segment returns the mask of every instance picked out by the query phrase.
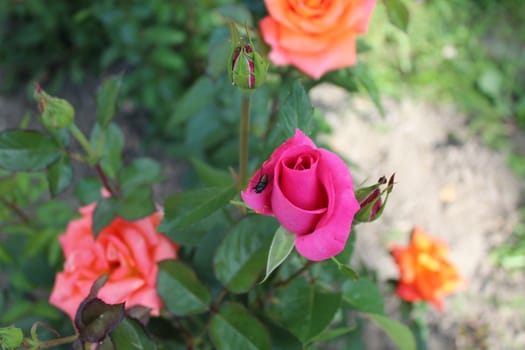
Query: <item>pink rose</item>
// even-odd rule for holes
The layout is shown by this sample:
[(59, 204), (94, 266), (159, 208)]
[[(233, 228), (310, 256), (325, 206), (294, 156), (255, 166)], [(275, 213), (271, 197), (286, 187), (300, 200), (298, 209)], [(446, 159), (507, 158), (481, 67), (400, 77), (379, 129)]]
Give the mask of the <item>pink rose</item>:
[(266, 7), (269, 13), (260, 23), (261, 33), (265, 42), (271, 46), (270, 59), (275, 65), (293, 65), (317, 80), (327, 71), (354, 65), (356, 61), (356, 38), (358, 34), (364, 34), (367, 30), (368, 22), (377, 0), (327, 0), (323, 1), (271, 0), (265, 0)]
[(156, 291), (158, 266), (157, 261), (177, 258), (178, 246), (156, 230), (162, 216), (160, 212), (155, 213), (145, 218), (132, 222), (117, 218), (95, 238), (92, 229), (92, 220), (95, 204), (91, 204), (79, 209), (82, 217), (71, 221), (68, 225), (65, 233), (59, 237), (65, 257), (64, 271), (57, 274), (54, 287), (49, 300), (50, 303), (61, 309), (73, 319), (80, 303), (87, 296), (94, 281), (103, 274), (108, 273), (108, 280), (99, 292), (98, 297), (107, 303), (112, 304), (126, 302), (126, 308), (139, 305), (151, 308), (151, 315), (159, 315), (162, 303)]
[(298, 128), (294, 136), (277, 148), (252, 178), (247, 189), (241, 193), (243, 200), (258, 213), (265, 215), (274, 215), (283, 227), (296, 235), (295, 246), (299, 253), (309, 260), (318, 261), (333, 257), (343, 250), (351, 230), (351, 226), (354, 215), (360, 207), (354, 195), (351, 175), (345, 163), (334, 153), (318, 147), (306, 136)]

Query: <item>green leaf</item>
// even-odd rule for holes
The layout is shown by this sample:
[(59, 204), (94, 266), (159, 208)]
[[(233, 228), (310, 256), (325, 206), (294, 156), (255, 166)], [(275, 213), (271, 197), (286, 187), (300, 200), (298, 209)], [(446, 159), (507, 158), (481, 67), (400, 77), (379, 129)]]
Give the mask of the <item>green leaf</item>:
[(153, 64), (170, 71), (179, 71), (185, 68), (185, 63), (181, 55), (177, 52), (171, 48), (165, 47), (156, 47), (151, 53), (149, 58)]
[(108, 226), (114, 219), (117, 216), (119, 208), (119, 202), (114, 198), (103, 198), (98, 201), (97, 205), (93, 214), (93, 230), (95, 237), (99, 234), (101, 230)]
[(209, 332), (212, 340), (218, 350), (229, 350), (233, 349), (254, 350), (267, 350), (271, 349), (270, 339), (267, 331), (263, 325), (245, 309), (241, 305), (234, 303), (229, 303), (221, 307), (220, 311), (212, 317)]
[(186, 39), (186, 34), (184, 31), (175, 29), (171, 26), (163, 26), (159, 25), (146, 28), (143, 33), (145, 41), (149, 43), (154, 43), (160, 45), (175, 45), (183, 43)]
[(109, 334), (115, 350), (156, 350), (157, 348), (156, 344), (147, 336), (142, 325), (135, 320), (125, 317), (117, 328)]
[(113, 118), (116, 112), (117, 99), (119, 92), (121, 84), (121, 77), (117, 76), (108, 79), (103, 82), (97, 93), (96, 102), (97, 108), (96, 112), (97, 112), (98, 123), (102, 129), (106, 129), (109, 124)]
[(134, 160), (128, 165), (122, 169), (119, 177), (121, 186), (123, 191), (127, 192), (140, 186), (152, 184), (161, 178), (162, 167), (158, 162), (150, 158), (139, 158)]
[(256, 282), (260, 273), (262, 272), (270, 245), (272, 234), (276, 230), (277, 223), (274, 218), (257, 215), (253, 215), (247, 217), (237, 224), (226, 236), (224, 240), (218, 247), (214, 260), (214, 265), (216, 277), (220, 281), (231, 291), (237, 293), (247, 292)]
[(285, 100), (279, 111), (279, 119), (282, 123), (288, 137), (295, 135), (295, 129), (298, 128), (308, 135), (311, 131), (311, 122), (313, 114), (313, 108), (309, 98), (305, 90), (299, 81), (295, 81), (292, 87), (292, 91)]
[(316, 336), (310, 339), (310, 343), (323, 342), (329, 341), (353, 331), (355, 331), (355, 327), (341, 327), (337, 328), (331, 329), (326, 329), (320, 333)]
[(265, 278), (260, 282), (262, 283), (268, 278), (273, 271), (283, 263), (292, 251), (293, 249), (296, 236), (293, 234), (287, 231), (284, 227), (280, 226), (276, 231), (273, 238), (270, 248), (267, 260)]
[(389, 20), (393, 25), (406, 32), (408, 28), (409, 17), (409, 13), (408, 9), (404, 3), (400, 0), (384, 0), (384, 2)]
[(501, 72), (493, 68), (491, 69), (487, 69), (481, 73), (477, 80), (477, 84), (480, 90), (486, 95), (491, 98), (496, 102), (501, 95), (502, 87), (504, 82), (504, 78)]
[(302, 279), (295, 279), (285, 288), (279, 288), (274, 299), (279, 301), (271, 307), (271, 312), (274, 316), (276, 321), (286, 328), (296, 336), (304, 343), (306, 343), (323, 331), (329, 325), (340, 306), (341, 300), (341, 294), (339, 293), (322, 291)]
[(369, 71), (367, 66), (363, 64), (358, 64), (351, 68), (357, 84), (360, 90), (364, 90), (368, 94), (375, 106), (383, 117), (385, 113), (381, 100), (379, 89), (375, 81), (371, 75)]
[(209, 186), (225, 186), (233, 184), (233, 177), (229, 172), (211, 167), (210, 165), (196, 158), (192, 158), (191, 162), (196, 171), (199, 178), (204, 185)]
[(211, 296), (208, 290), (197, 278), (194, 271), (179, 261), (171, 260), (166, 260), (159, 263), (159, 269), (157, 287), (158, 292), (168, 310), (173, 313), (180, 316), (185, 315), (202, 313), (207, 311), (211, 300)]
[(10, 264), (14, 262), (13, 259), (9, 253), (6, 249), (4, 245), (0, 245), (0, 262), (3, 262), (7, 264)]
[(265, 325), (268, 330), (270, 334), (271, 340), (272, 350), (302, 350), (304, 349), (301, 341), (286, 329), (275, 324), (275, 323), (265, 319)]
[(384, 316), (371, 313), (365, 313), (376, 325), (384, 331), (399, 348), (401, 350), (416, 350), (416, 343), (414, 337), (409, 328), (399, 322), (388, 318)]
[(68, 188), (73, 178), (73, 171), (70, 160), (69, 156), (64, 155), (53, 163), (47, 168), (47, 178), (51, 194), (53, 197), (56, 196)]
[(382, 294), (376, 284), (369, 280), (361, 277), (359, 280), (344, 282), (342, 289), (343, 301), (351, 305), (353, 309), (360, 311), (383, 315), (384, 315), (384, 303)]
[[(228, 39), (228, 35), (222, 35), (222, 41), (218, 42), (210, 42), (208, 52), (207, 63), (206, 68), (206, 72), (211, 78), (215, 79), (219, 78), (221, 74), (223, 74), (228, 66), (228, 61), (231, 50), (231, 45)], [(216, 36), (221, 35), (222, 33), (215, 35)]]
[(101, 188), (102, 184), (100, 182), (99, 178), (93, 177), (84, 177), (76, 183), (74, 189), (74, 193), (78, 200), (84, 205), (97, 201), (101, 198)]
[(253, 22), (253, 18), (251, 13), (245, 6), (236, 4), (227, 4), (220, 6), (216, 11), (225, 18), (229, 19), (241, 24), (245, 24), (251, 26)]
[(215, 187), (193, 190), (177, 193), (168, 197), (164, 202), (165, 216), (159, 229), (164, 232), (168, 232), (180, 227), (188, 226), (210, 215), (217, 210), (226, 206), (237, 192), (233, 185), (228, 187)]
[(51, 138), (37, 131), (25, 130), (7, 130), (0, 133), (0, 167), (14, 171), (35, 171), (43, 169), (60, 157), (61, 151), (57, 143)]
[(131, 193), (125, 193), (123, 198), (118, 200), (118, 207), (117, 214), (124, 219), (132, 221), (143, 218), (155, 212), (156, 208), (153, 199), (152, 189), (148, 187), (135, 188)]
[(122, 132), (116, 124), (111, 123), (103, 130), (97, 123), (92, 131), (91, 140), (92, 147), (96, 150), (103, 146), (100, 156), (101, 156), (101, 165), (107, 176), (114, 179), (120, 170), (122, 163), (122, 152), (124, 145), (124, 137)]
[(170, 118), (167, 123), (166, 128), (169, 130), (175, 128), (189, 119), (190, 117), (204, 106), (203, 101), (208, 101), (212, 95), (214, 91), (213, 85), (211, 79), (207, 77), (202, 77), (197, 80), (187, 91), (178, 102), (175, 109), (175, 113)]

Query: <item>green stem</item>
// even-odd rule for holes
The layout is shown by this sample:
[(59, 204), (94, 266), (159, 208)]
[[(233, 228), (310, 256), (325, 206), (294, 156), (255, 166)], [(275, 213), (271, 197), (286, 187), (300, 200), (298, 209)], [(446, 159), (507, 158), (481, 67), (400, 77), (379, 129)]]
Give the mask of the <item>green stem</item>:
[(87, 154), (90, 161), (94, 161), (96, 155), (91, 145), (82, 132), (74, 123), (70, 128), (70, 130), (73, 135), (77, 140), (83, 148)]
[(39, 341), (39, 344), (40, 348), (48, 348), (64, 344), (66, 344), (74, 342), (78, 337), (77, 335), (74, 335), (70, 336), (61, 338), (44, 341)]
[(294, 279), (300, 275), (314, 264), (314, 262), (312, 261), (307, 261), (301, 268), (297, 270), (288, 277), (287, 279), (279, 281), (275, 283), (274, 287), (280, 287), (285, 286), (291, 282)]
[(251, 96), (248, 94), (243, 94), (241, 102), (240, 128), (239, 159), (239, 190), (242, 190), (247, 183), (248, 156), (249, 140), (249, 130), (250, 108)]

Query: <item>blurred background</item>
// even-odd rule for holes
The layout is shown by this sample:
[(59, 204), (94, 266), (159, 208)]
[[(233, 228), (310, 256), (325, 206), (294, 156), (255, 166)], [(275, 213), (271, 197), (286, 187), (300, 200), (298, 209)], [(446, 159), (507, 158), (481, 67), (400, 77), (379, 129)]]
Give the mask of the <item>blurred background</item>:
[[(359, 60), (366, 63), (372, 82), (350, 94), (331, 85), (321, 85), (310, 91), (314, 103), (327, 122), (320, 124), (320, 132), (325, 132), (324, 141), (352, 162), (357, 184), (367, 177), (396, 172), (399, 183), (382, 220), (364, 228), (358, 239), (362, 248), (356, 263), (378, 271), (380, 281), (395, 277), (395, 270), (387, 254), (371, 254), (393, 242), (405, 243), (412, 226), (418, 224), (449, 242), (453, 259), (469, 282), (469, 288), (449, 302), (447, 312), (430, 314), (432, 349), (521, 349), (525, 348), (525, 203), (522, 198), (525, 163), (525, 5), (522, 0), (434, 0), (420, 1), (404, 0), (410, 11), (410, 22), (406, 33), (390, 24), (380, 0), (367, 32), (359, 46)], [(1, 0), (0, 9), (0, 130), (30, 122), (38, 113), (31, 96), (37, 80), (49, 93), (67, 98), (76, 108), (77, 119), (89, 126), (94, 117), (96, 88), (105, 76), (123, 74), (119, 122), (127, 141), (121, 146), (127, 155), (147, 154), (161, 162), (164, 168), (163, 190), (169, 193), (191, 182), (186, 161), (195, 155), (220, 166), (229, 166), (236, 155), (237, 95), (218, 93), (231, 83), (222, 73), (224, 62), (217, 58), (228, 54), (228, 29), (219, 26), (226, 14), (243, 18), (247, 10), (259, 19), (265, 11), (262, 1), (205, 0), (199, 1), (126, 0), (74, 1)], [(0, 246), (0, 324), (30, 324), (37, 319), (61, 320), (60, 313), (45, 302), (54, 274), (62, 259), (56, 236), (72, 216), (78, 204), (48, 199), (45, 178), (30, 173), (13, 176), (0, 172), (0, 236), (6, 243), (5, 228), (27, 238), (22, 256)], [(12, 222), (14, 201), (31, 215), (34, 225), (23, 225), (25, 213), (19, 213), (18, 227)], [(370, 98), (381, 99), (382, 114)], [(257, 121), (264, 117), (254, 117), (254, 132), (258, 132)], [(384, 348), (384, 344), (369, 344), (369, 348)], [(252, 107), (254, 115), (258, 111), (256, 97)], [(27, 270), (39, 265), (42, 271)]]

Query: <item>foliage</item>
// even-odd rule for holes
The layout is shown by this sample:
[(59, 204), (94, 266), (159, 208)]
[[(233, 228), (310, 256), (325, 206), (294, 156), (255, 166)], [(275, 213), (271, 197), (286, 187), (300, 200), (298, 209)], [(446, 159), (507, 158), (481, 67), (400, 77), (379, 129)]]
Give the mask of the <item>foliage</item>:
[(525, 71), (522, 43), (525, 39), (524, 14), (521, 0), (512, 0), (503, 2), (463, 0), (444, 1), (407, 1), (412, 16), (406, 34), (385, 21), (386, 14), (383, 8), (378, 8), (371, 24), (376, 29), (367, 35), (368, 43), (374, 48), (380, 46), (383, 50), (370, 50), (366, 55), (368, 64), (372, 67), (383, 92), (397, 96), (409, 91), (429, 100), (452, 102), (469, 115), (472, 130), (480, 135), (489, 144), (498, 148), (509, 147), (509, 136), (513, 136), (518, 128), (525, 131), (524, 117), (525, 93), (521, 79)]

